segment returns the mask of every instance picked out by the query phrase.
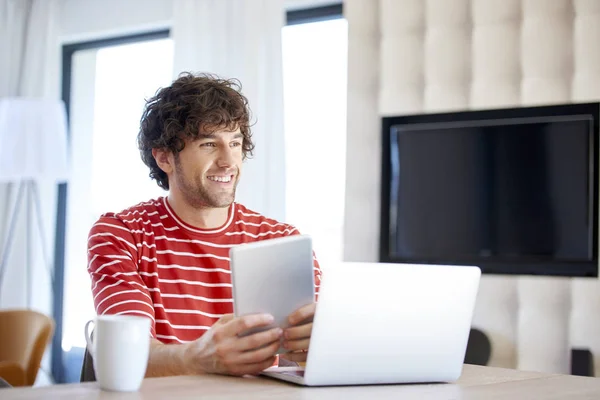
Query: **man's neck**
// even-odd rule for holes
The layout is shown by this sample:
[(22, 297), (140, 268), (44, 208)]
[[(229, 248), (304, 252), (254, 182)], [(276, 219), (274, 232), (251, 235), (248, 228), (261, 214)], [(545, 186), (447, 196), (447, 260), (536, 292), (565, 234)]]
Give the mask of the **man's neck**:
[(187, 202), (180, 196), (174, 193), (170, 193), (168, 197), (169, 204), (177, 216), (184, 222), (194, 227), (201, 229), (215, 229), (221, 227), (226, 223), (229, 211), (229, 207), (222, 208), (206, 207), (194, 207)]

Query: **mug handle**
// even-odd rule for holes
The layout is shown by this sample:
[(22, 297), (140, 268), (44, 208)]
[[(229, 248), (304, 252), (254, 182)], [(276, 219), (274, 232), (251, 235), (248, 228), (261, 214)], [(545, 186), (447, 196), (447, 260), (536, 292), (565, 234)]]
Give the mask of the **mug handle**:
[(93, 345), (93, 341), (90, 334), (89, 330), (90, 324), (94, 323), (96, 321), (92, 320), (89, 320), (85, 325), (84, 329), (84, 333), (87, 345), (88, 352), (95, 358), (94, 350)]

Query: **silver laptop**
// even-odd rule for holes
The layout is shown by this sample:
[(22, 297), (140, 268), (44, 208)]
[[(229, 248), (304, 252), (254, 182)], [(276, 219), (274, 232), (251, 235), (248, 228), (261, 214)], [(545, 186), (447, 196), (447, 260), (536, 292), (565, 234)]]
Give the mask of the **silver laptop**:
[(342, 263), (324, 267), (306, 367), (272, 367), (262, 373), (266, 376), (308, 386), (351, 385), (440, 382), (454, 382), (461, 374), (481, 272), (479, 267), (372, 263)]

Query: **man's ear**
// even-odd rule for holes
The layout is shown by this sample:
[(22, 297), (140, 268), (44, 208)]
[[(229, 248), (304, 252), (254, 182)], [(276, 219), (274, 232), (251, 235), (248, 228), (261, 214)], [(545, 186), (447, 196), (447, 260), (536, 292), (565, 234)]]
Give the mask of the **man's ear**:
[(172, 153), (165, 149), (152, 149), (152, 154), (159, 168), (168, 175), (171, 174), (174, 169)]

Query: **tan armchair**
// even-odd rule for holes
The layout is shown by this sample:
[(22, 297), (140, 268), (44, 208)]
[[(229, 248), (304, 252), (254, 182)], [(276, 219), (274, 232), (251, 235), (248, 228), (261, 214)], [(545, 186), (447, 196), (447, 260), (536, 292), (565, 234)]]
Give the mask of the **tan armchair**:
[(48, 316), (32, 310), (18, 309), (11, 310), (0, 310), (0, 377), (13, 386), (32, 386), (36, 379), (43, 355), (54, 333), (54, 320)]

